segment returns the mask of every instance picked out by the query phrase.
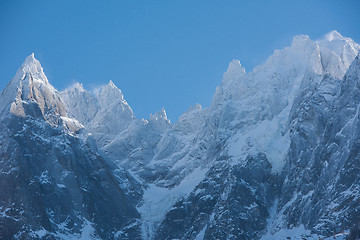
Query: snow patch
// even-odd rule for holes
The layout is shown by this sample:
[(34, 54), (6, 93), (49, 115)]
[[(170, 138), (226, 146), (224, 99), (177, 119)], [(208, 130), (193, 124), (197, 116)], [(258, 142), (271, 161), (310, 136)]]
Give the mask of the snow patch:
[(48, 175), (48, 171), (46, 170), (45, 172), (44, 170), (39, 178), (40, 183), (43, 184), (50, 184), (49, 176)]
[(144, 204), (138, 208), (142, 218), (142, 227), (143, 239), (151, 239), (154, 233), (156, 228), (161, 222), (164, 218), (166, 214), (176, 202), (177, 202), (183, 197), (187, 195), (203, 180), (208, 169), (197, 168), (191, 173), (177, 186), (171, 189), (159, 187), (154, 184), (149, 184), (149, 186), (144, 192), (143, 198)]
[(203, 240), (205, 236), (206, 228), (207, 230), (207, 225), (205, 225), (205, 226), (199, 233), (195, 238), (195, 240)]
[(63, 184), (57, 184), (58, 187), (63, 189), (67, 187)]
[(345, 240), (348, 233), (346, 232), (339, 233), (332, 236), (325, 237), (320, 235), (314, 234), (312, 234), (310, 230), (305, 229), (303, 225), (299, 225), (301, 226), (295, 228), (289, 229), (282, 229), (279, 231), (273, 234), (268, 233), (261, 238), (260, 240), (275, 240), (273, 239), (280, 240), (290, 240), (288, 239), (295, 240), (301, 240), (305, 239), (310, 240), (319, 240), (317, 239), (331, 240), (335, 239), (336, 240)]
[(228, 154), (237, 160), (244, 161), (248, 155), (255, 155), (258, 153), (265, 153), (268, 159), (272, 166), (272, 173), (280, 173), (285, 163), (285, 159), (289, 149), (290, 145), (290, 139), (288, 130), (285, 134), (282, 131), (282, 127), (278, 118), (275, 117), (271, 120), (265, 120), (253, 128), (249, 130), (245, 133), (239, 132), (232, 137), (230, 139), (228, 143)]

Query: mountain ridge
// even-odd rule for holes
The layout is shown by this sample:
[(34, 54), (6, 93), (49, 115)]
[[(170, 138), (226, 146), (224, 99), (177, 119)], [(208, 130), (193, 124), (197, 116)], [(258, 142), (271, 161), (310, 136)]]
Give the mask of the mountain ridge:
[[(121, 92), (112, 81), (95, 92), (90, 92), (78, 83), (60, 92), (54, 89), (48, 81), (39, 63), (32, 54), (25, 61), (14, 78), (0, 95), (3, 130), (1, 135), (0, 156), (6, 156), (1, 162), (3, 183), (8, 182), (6, 161), (11, 161), (16, 165), (22, 159), (46, 159), (42, 173), (30, 166), (37, 178), (40, 186), (50, 183), (39, 181), (48, 177), (46, 166), (52, 163), (62, 171), (68, 171), (63, 162), (63, 153), (52, 154), (58, 146), (49, 142), (52, 137), (47, 132), (54, 132), (64, 149), (79, 149), (69, 151), (75, 165), (82, 169), (84, 165), (79, 159), (87, 159), (89, 172), (74, 171), (75, 176), (91, 180), (94, 169), (108, 169), (96, 179), (106, 179), (105, 184), (96, 180), (89, 187), (106, 193), (107, 199), (113, 199), (108, 186), (117, 190), (122, 201), (129, 206), (131, 213), (119, 207), (117, 214), (123, 215), (123, 222), (117, 222), (110, 231), (98, 217), (91, 218), (83, 214), (83, 226), (93, 226), (93, 236), (105, 239), (117, 238), (150, 239), (209, 239), (230, 238), (257, 239), (275, 234), (285, 229), (303, 228), (315, 237), (326, 236), (353, 228), (360, 219), (345, 206), (350, 206), (357, 212), (359, 181), (357, 177), (357, 140), (360, 136), (356, 126), (360, 101), (358, 95), (359, 54), (360, 46), (349, 38), (343, 37), (334, 30), (318, 41), (312, 41), (307, 35), (295, 36), (291, 46), (274, 52), (264, 64), (247, 73), (238, 60), (231, 61), (220, 85), (216, 88), (211, 105), (206, 108), (196, 105), (181, 115), (178, 121), (172, 124), (167, 118), (164, 108), (147, 119), (137, 119)], [(24, 144), (48, 147), (47, 155), (37, 155), (31, 150), (28, 158), (20, 154), (13, 157), (7, 141), (15, 142), (19, 149), (29, 149)], [(39, 223), (25, 236), (55, 237), (61, 236), (56, 228)], [(72, 188), (50, 174), (51, 184)], [(79, 228), (73, 227), (64, 232), (79, 237)], [(91, 204), (97, 204), (101, 197), (89, 194), (90, 199), (98, 199)], [(103, 205), (102, 210), (113, 217), (107, 207)], [(1, 209), (10, 208), (3, 199)], [(338, 217), (342, 213), (349, 217), (343, 220)], [(42, 139), (42, 143), (36, 145), (36, 139)], [(330, 196), (326, 189), (336, 189), (329, 191), (335, 195)], [(45, 228), (43, 236), (37, 233)], [(87, 192), (79, 188), (75, 192)], [(117, 206), (109, 200), (109, 206)], [(10, 83), (18, 80), (20, 85)], [(8, 137), (7, 130), (14, 133)], [(335, 176), (338, 180), (328, 181)], [(94, 212), (88, 209), (82, 212)], [(76, 142), (73, 147), (69, 142)]]

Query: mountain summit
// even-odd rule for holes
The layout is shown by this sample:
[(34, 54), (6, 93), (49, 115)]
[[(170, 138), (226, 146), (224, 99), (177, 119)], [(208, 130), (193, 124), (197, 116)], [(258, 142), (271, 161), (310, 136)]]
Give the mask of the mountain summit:
[(11, 114), (22, 117), (30, 116), (33, 117), (43, 117), (54, 125), (58, 123), (60, 116), (66, 116), (66, 112), (65, 107), (61, 101), (58, 93), (50, 83), (44, 73), (39, 61), (35, 59), (34, 54), (32, 54), (26, 58), (24, 62), (18, 70), (14, 78), (10, 82), (0, 96), (2, 104), (1, 111), (9, 111)]
[(325, 35), (325, 39), (328, 41), (339, 40), (343, 40), (347, 39), (343, 37), (338, 31), (334, 30)]

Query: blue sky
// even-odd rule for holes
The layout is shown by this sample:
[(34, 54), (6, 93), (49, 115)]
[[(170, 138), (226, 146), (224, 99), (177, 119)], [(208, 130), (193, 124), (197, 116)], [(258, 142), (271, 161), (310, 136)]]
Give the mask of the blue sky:
[(1, 0), (0, 5), (0, 89), (4, 88), (25, 58), (33, 52), (40, 61), (51, 84), (61, 91), (74, 82), (82, 82), (85, 88), (92, 89), (111, 80), (119, 87), (138, 118), (145, 118), (164, 107), (169, 117), (173, 122), (192, 105), (199, 103), (205, 107), (209, 105), (216, 87), (220, 82), (229, 62), (233, 59), (239, 59), (249, 73), (256, 65), (262, 64), (273, 51), (291, 44), (294, 35), (305, 34), (316, 40), (335, 28), (344, 36), (352, 37), (356, 42), (360, 43), (360, 1), (355, 0), (323, 1), (295, 1), (291, 0), (275, 1), (211, 1), (62, 1), (58, 0), (34, 1), (13, 1)]

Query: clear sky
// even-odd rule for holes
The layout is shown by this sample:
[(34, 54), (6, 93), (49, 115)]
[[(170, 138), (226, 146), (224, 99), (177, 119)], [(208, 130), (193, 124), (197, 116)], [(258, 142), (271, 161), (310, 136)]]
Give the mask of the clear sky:
[(146, 1), (66, 1), (62, 0), (26, 1), (0, 0), (0, 90), (5, 87), (25, 58), (33, 52), (40, 61), (51, 84), (60, 91), (73, 83), (80, 82), (88, 89), (93, 89), (111, 80), (119, 87), (138, 118), (145, 118), (164, 107), (172, 122), (177, 121), (178, 117), (192, 105), (199, 103), (205, 107), (209, 106), (216, 87), (220, 82), (229, 62), (233, 59), (239, 59), (248, 72), (261, 63), (277, 49), (290, 45), (293, 37), (300, 34), (307, 34), (313, 39), (319, 39), (326, 33), (334, 29), (360, 43), (360, 1), (305, 0), (261, 1), (257, 0), (241, 1), (196, 1), (192, 0)]

